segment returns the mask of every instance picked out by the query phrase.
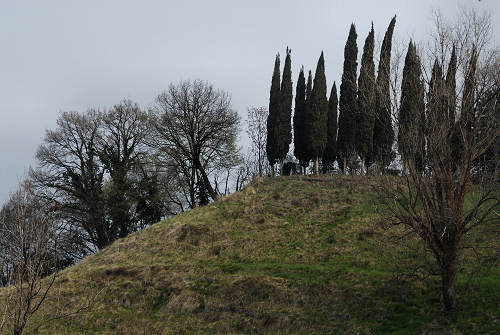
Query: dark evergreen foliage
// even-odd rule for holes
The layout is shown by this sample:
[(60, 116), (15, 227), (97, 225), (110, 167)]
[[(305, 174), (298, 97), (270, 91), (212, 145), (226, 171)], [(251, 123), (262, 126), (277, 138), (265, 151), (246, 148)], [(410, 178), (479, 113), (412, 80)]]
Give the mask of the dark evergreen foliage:
[(315, 173), (318, 173), (318, 160), (323, 154), (324, 149), (326, 145), (327, 135), (327, 123), (328, 107), (327, 92), (324, 62), (324, 56), (322, 52), (318, 61), (309, 106), (309, 113), (305, 115), (307, 116), (306, 127), (306, 142), (307, 150), (311, 158), (315, 159)]
[(361, 61), (361, 67), (358, 82), (358, 112), (357, 125), (358, 135), (356, 138), (356, 150), (362, 161), (362, 174), (364, 171), (364, 165), (366, 158), (373, 150), (373, 132), (375, 116), (375, 67), (373, 59), (374, 41), (374, 32), (373, 25), (365, 41), (363, 53)]
[(142, 175), (137, 192), (137, 198), (136, 213), (139, 226), (138, 228), (142, 229), (161, 220), (163, 216), (163, 210), (164, 206), (162, 198), (157, 174), (149, 174), (142, 168)]
[(283, 164), (283, 175), (289, 176), (290, 175), (297, 174), (297, 166), (295, 162), (290, 161)]
[(311, 126), (311, 119), (310, 115), (312, 112), (312, 95), (313, 83), (312, 74), (309, 70), (307, 83), (306, 88), (306, 97), (304, 117), (304, 152), (303, 150), (304, 158), (303, 164), (304, 170), (305, 175), (305, 170), (313, 156), (309, 150), (309, 147), (307, 134), (308, 130)]
[[(275, 57), (275, 62), (270, 92), (269, 113), (267, 123), (267, 133), (266, 152), (269, 163), (273, 167), (278, 159), (279, 148), (278, 147), (280, 130), (279, 123), (281, 92), (280, 87), (280, 59), (279, 54)], [(274, 174), (274, 167), (273, 172)]]
[(279, 126), (279, 137), (277, 157), (281, 163), (288, 153), (290, 144), (292, 140), (291, 127), (291, 121), (292, 101), (293, 97), (292, 86), (291, 59), (291, 50), (287, 48), (286, 55), (285, 64), (284, 66), (280, 92), (280, 103)]
[[(447, 98), (445, 81), (443, 77), (441, 64), (436, 58), (432, 70), (431, 79), (429, 83), (429, 89), (427, 97), (427, 122), (426, 131), (427, 135), (434, 131), (443, 131), (443, 129), (435, 129), (436, 126), (442, 127), (443, 123), (442, 121), (448, 118)], [(446, 121), (445, 125), (449, 125)]]
[(452, 53), (450, 58), (450, 62), (448, 68), (445, 82), (446, 86), (447, 103), (448, 117), (450, 125), (454, 125), (455, 121), (456, 99), (456, 83), (457, 61), (457, 57), (456, 53), (455, 46), (453, 46)]
[[(494, 181), (500, 181), (500, 135), (498, 131), (492, 140), (491, 138), (491, 143), (484, 152), (474, 160), (473, 174), (474, 172), (474, 182), (481, 182), (489, 178)], [(479, 134), (491, 134), (493, 129), (499, 129), (500, 125), (500, 91), (496, 90), (490, 90), (478, 103), (478, 120), (477, 125)]]
[(306, 109), (306, 85), (303, 66), (300, 71), (297, 83), (295, 101), (295, 111), (293, 119), (294, 143), (294, 155), (299, 161), (301, 166), (305, 167), (308, 163), (309, 159), (305, 151), (305, 118), (304, 120)]
[(404, 163), (405, 169), (408, 161), (414, 161), (418, 166), (416, 167), (418, 171), (422, 171), (423, 167), (423, 160), (425, 148), (425, 138), (424, 134), (425, 124), (424, 88), (421, 76), (421, 65), (417, 53), (415, 44), (410, 41), (404, 65), (401, 92), (401, 98), (399, 114), (398, 149)]
[(470, 135), (474, 128), (476, 119), (475, 110), (475, 94), (474, 90), (476, 85), (477, 51), (474, 47), (471, 54), (471, 57), (468, 64), (467, 71), (465, 74), (460, 117), (459, 121), (454, 126), (452, 137), (452, 147), (453, 153), (452, 157), (455, 159), (454, 163), (458, 164), (460, 159), (464, 159), (463, 154), (463, 149), (464, 145), (470, 146), (470, 143), (464, 143), (464, 141), (471, 141), (474, 139)]
[(475, 114), (474, 108), (475, 100), (475, 94), (474, 89), (476, 86), (476, 82), (477, 54), (477, 50), (474, 48), (471, 54), (471, 57), (468, 66), (467, 72), (465, 76), (461, 111), (460, 120), (461, 126), (463, 131), (470, 133), (474, 126)]
[(373, 138), (373, 152), (370, 159), (379, 163), (382, 169), (388, 166), (394, 158), (394, 154), (392, 147), (394, 140), (394, 131), (392, 125), (390, 95), (390, 65), (392, 41), (392, 37), (396, 20), (396, 16), (394, 16), (391, 21), (383, 39), (379, 61), (376, 88), (376, 101), (375, 118)]
[(333, 164), (336, 158), (337, 124), (337, 115), (338, 99), (337, 94), (336, 83), (334, 82), (332, 87), (328, 104), (327, 132), (327, 143), (323, 155), (322, 161), (323, 173), (326, 173), (333, 168)]
[(344, 62), (342, 80), (340, 87), (339, 112), (337, 150), (339, 158), (339, 165), (345, 174), (346, 163), (350, 156), (354, 154), (355, 150), (355, 137), (357, 133), (356, 128), (356, 112), (357, 106), (356, 102), (357, 88), (356, 80), (357, 76), (357, 54), (358, 50), (356, 42), (357, 35), (355, 25), (351, 24), (349, 35), (345, 46), (344, 55)]

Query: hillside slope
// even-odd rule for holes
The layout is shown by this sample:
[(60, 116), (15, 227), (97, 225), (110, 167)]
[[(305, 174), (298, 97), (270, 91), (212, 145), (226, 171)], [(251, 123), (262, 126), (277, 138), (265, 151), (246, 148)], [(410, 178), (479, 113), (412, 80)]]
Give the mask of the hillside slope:
[[(44, 308), (30, 324), (29, 333), (41, 324), (38, 330), (41, 334), (195, 334), (199, 333), (242, 334), (378, 334), (389, 333), (410, 334), (433, 333), (500, 333), (500, 311), (496, 304), (500, 299), (500, 272), (497, 268), (478, 281), (458, 285), (459, 304), (463, 310), (450, 321), (441, 313), (439, 282), (436, 278), (423, 281), (404, 280), (392, 274), (399, 250), (390, 251), (394, 257), (387, 257), (388, 246), (384, 244), (377, 211), (377, 198), (369, 184), (374, 180), (355, 177), (334, 176), (317, 178), (307, 177), (288, 177), (257, 180), (241, 191), (205, 207), (181, 214), (121, 240), (61, 273)], [(47, 321), (60, 313), (71, 313), (88, 304), (89, 299), (94, 301), (90, 308), (68, 317)]]

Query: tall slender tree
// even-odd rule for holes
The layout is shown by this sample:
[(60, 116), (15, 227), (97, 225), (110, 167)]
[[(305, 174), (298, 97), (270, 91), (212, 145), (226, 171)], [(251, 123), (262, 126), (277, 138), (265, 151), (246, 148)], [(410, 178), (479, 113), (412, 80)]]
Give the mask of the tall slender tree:
[(356, 138), (356, 146), (357, 152), (361, 159), (361, 174), (364, 174), (366, 157), (373, 151), (373, 132), (375, 116), (375, 67), (373, 59), (374, 41), (374, 34), (373, 23), (371, 29), (365, 41), (363, 53), (361, 61), (361, 67), (358, 82), (358, 135)]
[(308, 163), (308, 159), (305, 150), (305, 123), (306, 95), (306, 85), (303, 66), (300, 71), (297, 83), (295, 101), (295, 112), (293, 118), (294, 144), (294, 156), (298, 159), (300, 164), (304, 170)]
[(278, 158), (279, 150), (278, 148), (280, 129), (279, 121), (281, 93), (280, 86), (280, 57), (278, 53), (275, 59), (274, 69), (272, 77), (271, 87), (270, 91), (269, 112), (267, 123), (267, 131), (266, 152), (269, 163), (271, 167), (272, 173), (274, 176), (274, 166)]
[(304, 145), (303, 149), (304, 157), (304, 172), (310, 161), (313, 157), (308, 144), (308, 130), (311, 126), (311, 119), (310, 115), (312, 112), (312, 95), (313, 83), (312, 74), (310, 70), (309, 70), (306, 88), (306, 98), (304, 116)]
[(464, 141), (468, 140), (472, 140), (470, 134), (473, 132), (475, 119), (475, 91), (476, 83), (477, 53), (476, 47), (474, 44), (471, 54), (469, 62), (466, 66), (461, 105), (460, 117), (454, 128), (452, 140), (453, 156), (452, 156), (455, 160), (455, 165), (460, 165), (460, 160), (467, 159), (467, 157), (463, 157), (464, 152), (464, 148), (470, 145)]
[(342, 168), (343, 173), (346, 173), (348, 159), (354, 154), (355, 150), (356, 122), (356, 104), (357, 86), (356, 82), (357, 74), (357, 54), (358, 50), (356, 42), (357, 36), (355, 25), (351, 24), (350, 30), (344, 51), (344, 60), (342, 80), (340, 87), (339, 114), (338, 129), (337, 150), (339, 158), (339, 164)]
[(475, 113), (474, 107), (475, 103), (475, 93), (474, 89), (476, 86), (476, 73), (478, 56), (476, 47), (474, 46), (465, 76), (461, 110), (460, 121), (462, 130), (470, 134), (474, 127)]
[(398, 120), (399, 120), (398, 143), (398, 149), (403, 161), (403, 173), (407, 172), (409, 162), (415, 162), (417, 171), (422, 171), (422, 163), (425, 147), (424, 126), (425, 128), (424, 101), (424, 90), (421, 75), (421, 65), (417, 53), (415, 44), (410, 40), (404, 66), (401, 90), (401, 99)]
[(328, 104), (327, 131), (327, 143), (325, 149), (323, 153), (322, 163), (323, 167), (323, 173), (327, 173), (331, 169), (334, 162), (336, 158), (337, 124), (337, 113), (338, 99), (337, 94), (336, 83), (334, 82), (332, 87)]
[(279, 126), (278, 159), (280, 163), (280, 173), (282, 173), (283, 161), (289, 151), (289, 147), (292, 140), (291, 129), (291, 115), (293, 94), (292, 89), (291, 56), (291, 50), (287, 48), (284, 68), (280, 91)]
[[(429, 90), (427, 96), (427, 117), (426, 136), (429, 137), (429, 132), (438, 131), (431, 126), (437, 124), (442, 124), (441, 120), (447, 119), (448, 114), (447, 105), (447, 101), (445, 81), (443, 77), (442, 68), (437, 58), (436, 58), (433, 65), (431, 79), (429, 83)], [(430, 142), (429, 145), (433, 145)]]
[(457, 58), (455, 45), (453, 45), (452, 53), (450, 59), (449, 65), (447, 71), (446, 80), (445, 78), (447, 100), (448, 118), (451, 125), (454, 125), (455, 121), (456, 99), (456, 82), (457, 62)]
[(314, 168), (315, 174), (319, 174), (319, 159), (323, 154), (327, 139), (327, 121), (328, 111), (327, 88), (324, 61), (324, 56), (322, 52), (318, 61), (316, 69), (309, 107), (310, 107), (309, 112), (307, 115), (306, 130), (307, 150), (314, 161)]
[(382, 45), (381, 50), (378, 67), (378, 72), (376, 86), (376, 101), (375, 118), (373, 138), (373, 150), (372, 159), (380, 164), (382, 169), (388, 166), (394, 157), (392, 147), (394, 140), (394, 130), (392, 126), (390, 95), (390, 65), (392, 41), (392, 37), (396, 20), (396, 16), (394, 16), (391, 21), (385, 34)]
[[(462, 108), (460, 116), (460, 128), (462, 136), (461, 137), (470, 141), (472, 140), (470, 135), (473, 131), (474, 127), (476, 126), (475, 121), (475, 110), (474, 106), (476, 102), (476, 94), (474, 90), (476, 86), (477, 54), (477, 50), (475, 45), (471, 54), (471, 55), (465, 76), (464, 83), (464, 87), (462, 99)], [(465, 143), (460, 146), (469, 145), (471, 143)]]

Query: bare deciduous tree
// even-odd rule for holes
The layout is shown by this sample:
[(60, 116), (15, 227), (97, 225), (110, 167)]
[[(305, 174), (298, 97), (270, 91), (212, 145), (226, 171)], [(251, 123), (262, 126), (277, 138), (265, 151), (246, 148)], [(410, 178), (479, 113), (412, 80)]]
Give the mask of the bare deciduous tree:
[(106, 199), (108, 212), (113, 224), (118, 230), (118, 237), (124, 237), (136, 230), (133, 209), (137, 195), (137, 184), (132, 178), (135, 171), (140, 170), (141, 165), (146, 163), (145, 158), (147, 156), (146, 139), (148, 132), (147, 114), (141, 110), (138, 105), (129, 100), (124, 100), (111, 109), (100, 113), (102, 130), (99, 134), (98, 145), (98, 155), (110, 178), (108, 186), (108, 193)]
[(98, 139), (100, 135), (100, 118), (97, 111), (91, 110), (84, 115), (77, 112), (65, 112), (58, 118), (56, 130), (47, 130), (45, 138), (36, 155), (39, 165), (38, 169), (32, 171), (31, 175), (41, 193), (48, 199), (54, 201), (59, 209), (64, 212), (66, 220), (82, 239), (81, 248), (91, 252), (95, 251), (94, 247), (99, 249), (104, 247), (114, 240), (118, 228), (106, 220), (105, 213), (105, 201), (102, 188), (105, 174), (105, 169), (98, 156)]
[(248, 109), (247, 116), (247, 122), (248, 126), (247, 133), (250, 139), (251, 143), (250, 151), (251, 155), (248, 163), (252, 165), (248, 167), (254, 171), (254, 175), (261, 177), (270, 173), (266, 155), (267, 127), (268, 110), (263, 107), (253, 107)]
[(228, 161), (237, 153), (236, 140), (238, 134), (240, 119), (236, 111), (231, 108), (231, 100), (228, 94), (222, 91), (214, 89), (212, 85), (200, 80), (184, 81), (176, 85), (171, 84), (167, 91), (159, 95), (156, 100), (157, 104), (154, 110), (156, 116), (152, 122), (156, 131), (153, 145), (166, 156), (176, 162), (186, 176), (190, 176), (191, 184), (195, 179), (198, 172), (211, 198), (216, 200), (218, 195), (209, 178), (210, 171), (218, 166), (219, 162)]
[(24, 183), (17, 192), (12, 195), (9, 201), (2, 209), (0, 215), (0, 246), (2, 257), (8, 260), (10, 268), (9, 275), (9, 283), (12, 287), (6, 289), (5, 310), (0, 311), (0, 318), (0, 331), (5, 328), (14, 335), (18, 335), (22, 333), (31, 317), (38, 311), (46, 299), (47, 295), (54, 283), (56, 276), (55, 272), (43, 281), (46, 275), (54, 271), (54, 262), (57, 258), (56, 252), (57, 248), (57, 238), (56, 215), (49, 206), (33, 193), (30, 185)]
[[(407, 163), (407, 170), (403, 172), (403, 180), (386, 178), (382, 184), (381, 189), (386, 204), (395, 223), (405, 225), (411, 233), (416, 234), (433, 256), (436, 272), (441, 278), (443, 303), (446, 310), (453, 311), (457, 308), (455, 289), (455, 283), (465, 247), (475, 247), (467, 243), (470, 232), (484, 225), (498, 224), (500, 217), (494, 210), (500, 203), (498, 191), (498, 179), (492, 174), (482, 180), (481, 184), (472, 185), (473, 162), (488, 149), (499, 134), (498, 117), (499, 106), (492, 107), (485, 102), (498, 104), (500, 92), (499, 77), (499, 68), (490, 65), (498, 63), (498, 55), (484, 44), (490, 25), (488, 16), (479, 16), (475, 11), (460, 16), (458, 24), (446, 26), (440, 20), (437, 26), (438, 45), (433, 48), (431, 54), (434, 60), (442, 52), (447, 52), (446, 45), (456, 45), (458, 55), (468, 54), (468, 61), (461, 63), (463, 76), (459, 90), (462, 98), (455, 107), (460, 119), (455, 123), (450, 123), (447, 117), (448, 107), (440, 103), (434, 103), (432, 99), (428, 101), (425, 169), (423, 173), (415, 160), (416, 153), (410, 153)], [(463, 29), (474, 32), (466, 42), (460, 34)], [(479, 127), (480, 123), (490, 125), (487, 127)], [(411, 148), (419, 148), (417, 142)], [(460, 40), (453, 40), (454, 36), (460, 37)], [(480, 79), (481, 72), (484, 78)]]
[[(47, 131), (45, 138), (36, 155), (38, 167), (30, 173), (39, 193), (55, 204), (58, 211), (62, 213), (65, 225), (61, 228), (67, 238), (63, 240), (64, 250), (76, 260), (88, 254), (105, 247), (119, 237), (123, 237), (145, 225), (159, 221), (161, 205), (154, 199), (147, 199), (148, 196), (156, 197), (156, 185), (151, 184), (156, 178), (151, 179), (151, 175), (147, 173), (149, 162), (145, 138), (149, 135), (148, 128), (148, 115), (135, 104), (126, 99), (107, 111), (89, 110), (85, 113), (71, 112), (63, 112), (57, 121), (57, 129)], [(155, 216), (145, 215), (145, 209), (157, 212)], [(148, 186), (149, 190), (140, 189)], [(137, 208), (140, 202), (142, 207)]]

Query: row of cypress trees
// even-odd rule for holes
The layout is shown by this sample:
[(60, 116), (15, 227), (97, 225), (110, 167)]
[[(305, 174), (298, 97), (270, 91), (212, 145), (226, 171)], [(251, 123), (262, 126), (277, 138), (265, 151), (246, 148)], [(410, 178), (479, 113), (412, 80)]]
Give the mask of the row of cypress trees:
[[(335, 81), (328, 100), (323, 51), (320, 56), (317, 64), (314, 81), (310, 70), (306, 81), (303, 67), (301, 68), (297, 82), (295, 100), (295, 112), (293, 117), (294, 147), (294, 154), (304, 169), (313, 160), (315, 173), (319, 174), (319, 162), (321, 158), (324, 173), (331, 169), (336, 159), (344, 174), (347, 169), (347, 162), (356, 155), (360, 156), (363, 170), (366, 162), (378, 162), (385, 168), (394, 158), (392, 147), (394, 140), (394, 132), (392, 125), (389, 84), (391, 44), (396, 17), (391, 20), (383, 41), (377, 77), (375, 80), (375, 66), (373, 58), (374, 48), (374, 32), (373, 25), (365, 41), (359, 78), (357, 76), (357, 36), (355, 25), (351, 25), (344, 52), (344, 65), (340, 90), (340, 99), (337, 98), (337, 89)], [(270, 93), (269, 114), (267, 125), (267, 157), (272, 167), (278, 162), (282, 165), (292, 139), (290, 125), (292, 105), (291, 51), (287, 48), (283, 77), (280, 83), (280, 62), (279, 53), (276, 57)], [(339, 109), (339, 116), (337, 122), (337, 104)]]
[[(448, 171), (454, 171), (458, 159), (460, 159), (463, 146), (468, 144), (463, 142), (472, 129), (475, 117), (474, 104), (474, 92), (477, 61), (477, 51), (473, 48), (464, 79), (464, 88), (462, 94), (462, 104), (460, 110), (460, 118), (456, 120), (457, 96), (456, 90), (457, 58), (455, 46), (453, 47), (445, 76), (443, 72), (443, 66), (436, 57), (433, 66), (427, 94), (425, 92), (420, 59), (415, 45), (411, 40), (407, 51), (403, 73), (401, 91), (401, 100), (398, 118), (399, 123), (398, 142), (398, 148), (402, 158), (404, 172), (407, 172), (408, 162), (415, 162), (415, 168), (420, 172), (424, 172), (427, 156), (434, 157), (436, 148), (449, 148), (449, 151), (445, 151), (449, 157), (441, 157)], [(478, 112), (491, 107), (478, 101)], [(443, 150), (438, 153), (443, 156)], [(490, 153), (491, 158), (496, 154)], [(480, 123), (476, 126), (481, 127)]]
[(280, 83), (280, 58), (279, 54), (276, 56), (270, 92), (269, 113), (267, 124), (267, 132), (266, 153), (274, 175), (274, 166), (278, 161), (280, 164), (280, 172), (282, 169), (283, 161), (287, 154), (292, 140), (291, 129), (291, 114), (293, 94), (292, 90), (291, 67), (291, 50), (287, 48), (282, 80)]

